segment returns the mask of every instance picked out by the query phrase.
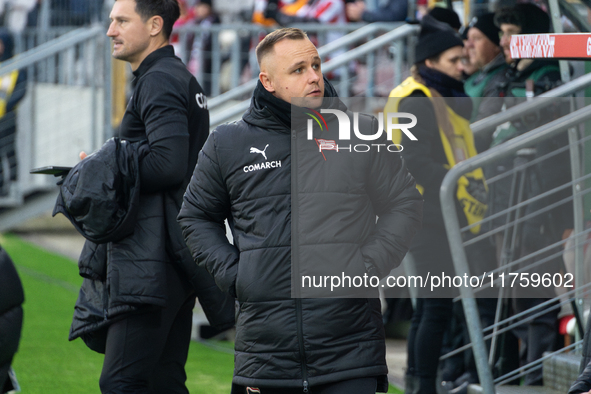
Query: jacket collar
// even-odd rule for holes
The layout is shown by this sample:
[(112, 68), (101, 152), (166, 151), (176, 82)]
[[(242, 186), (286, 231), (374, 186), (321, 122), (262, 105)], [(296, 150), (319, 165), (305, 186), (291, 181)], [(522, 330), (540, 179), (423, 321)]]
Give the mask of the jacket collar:
[(481, 73), (486, 74), (498, 68), (499, 67), (507, 64), (505, 60), (505, 58), (503, 52), (501, 51), (496, 57), (482, 68)]
[(145, 58), (137, 69), (133, 71), (133, 75), (137, 78), (141, 77), (143, 75), (153, 66), (155, 62), (162, 58), (169, 57), (175, 57), (174, 50), (171, 45), (167, 45), (152, 52)]

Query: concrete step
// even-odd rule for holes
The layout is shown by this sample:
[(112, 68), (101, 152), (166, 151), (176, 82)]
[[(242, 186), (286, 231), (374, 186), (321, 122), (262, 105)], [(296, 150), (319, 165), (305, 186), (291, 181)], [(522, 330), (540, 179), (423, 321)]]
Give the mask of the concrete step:
[[(544, 386), (513, 386), (509, 385), (505, 386), (496, 386), (496, 394), (519, 394), (523, 393), (558, 394), (563, 394), (569, 391), (571, 385), (577, 378), (579, 374), (579, 367), (581, 356), (573, 353), (564, 353), (555, 355), (543, 361), (543, 372)], [(468, 394), (478, 394), (483, 393), (481, 385), (470, 385), (468, 389)]]
[[(567, 391), (558, 391), (547, 387), (539, 386), (518, 386), (507, 385), (496, 387), (496, 394), (563, 394)], [(468, 394), (483, 394), (482, 386), (475, 384), (473, 384), (468, 387)]]
[(582, 356), (571, 353), (561, 354), (555, 355), (543, 362), (543, 372), (544, 386), (557, 390), (563, 393), (567, 393), (572, 384), (577, 378), (579, 374), (579, 367)]

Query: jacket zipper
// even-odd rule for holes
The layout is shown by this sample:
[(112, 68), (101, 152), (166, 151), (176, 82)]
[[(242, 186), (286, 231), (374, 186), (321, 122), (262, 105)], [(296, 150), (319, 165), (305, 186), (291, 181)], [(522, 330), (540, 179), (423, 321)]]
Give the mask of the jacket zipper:
[(107, 243), (107, 248), (106, 267), (105, 269), (106, 275), (103, 294), (103, 315), (104, 321), (107, 321), (109, 317), (108, 312), (109, 302), (109, 298), (110, 282), (108, 273), (109, 271), (109, 267), (111, 259), (112, 247), (112, 242)]
[(301, 366), (302, 370), (303, 386), (303, 392), (306, 393), (308, 392), (308, 378), (307, 373), (305, 352), (303, 340), (303, 335), (302, 333), (303, 329), (302, 316), (302, 312), (301, 299), (297, 297), (296, 302), (296, 310), (297, 326), (298, 324), (297, 331), (298, 339), (300, 354), (302, 362)]
[(296, 130), (291, 130), (291, 199), (292, 203), (291, 218), (291, 227), (292, 239), (291, 252), (292, 274), (292, 290), (296, 298), (295, 301), (296, 311), (297, 333), (301, 362), (301, 366), (303, 383), (303, 392), (308, 394), (308, 378), (306, 364), (305, 351), (303, 339), (303, 327), (301, 295), (295, 276), (299, 271), (299, 265), (297, 257), (298, 253), (297, 242), (293, 241), (297, 239), (297, 219), (299, 212), (297, 205), (297, 187), (298, 183), (297, 172), (297, 137)]

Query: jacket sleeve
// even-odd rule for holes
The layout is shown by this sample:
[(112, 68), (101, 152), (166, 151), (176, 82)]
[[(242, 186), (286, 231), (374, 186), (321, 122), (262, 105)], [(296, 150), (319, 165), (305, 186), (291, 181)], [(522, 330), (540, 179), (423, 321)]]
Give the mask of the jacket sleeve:
[(230, 217), (230, 202), (217, 157), (215, 143), (216, 131), (209, 136), (199, 156), (198, 162), (191, 180), (185, 193), (183, 203), (178, 218), (186, 242), (192, 254), (194, 260), (214, 277), (216, 283), (221, 290), (226, 291), (235, 296), (235, 285), (239, 255), (238, 249), (228, 241), (225, 232), (224, 220)]
[(181, 86), (177, 81), (164, 73), (154, 72), (148, 74), (139, 81), (134, 97), (140, 110), (140, 118), (144, 121), (149, 147), (149, 153), (143, 157), (140, 163), (141, 190), (145, 193), (164, 191), (179, 185), (185, 177), (189, 155), (188, 107), (185, 86)]
[[(373, 232), (362, 246), (361, 250), (368, 273), (377, 270), (377, 275), (381, 278), (387, 276), (392, 269), (398, 266), (404, 257), (410, 246), (412, 239), (421, 226), (422, 216), (423, 198), (416, 188), (416, 184), (414, 179), (407, 170), (403, 160), (399, 154), (382, 150), (376, 154), (372, 155), (366, 188), (375, 212), (378, 217), (377, 224)], [(374, 123), (373, 130), (378, 127)], [(389, 142), (384, 139), (383, 143)], [(374, 118), (373, 122), (378, 123)]]

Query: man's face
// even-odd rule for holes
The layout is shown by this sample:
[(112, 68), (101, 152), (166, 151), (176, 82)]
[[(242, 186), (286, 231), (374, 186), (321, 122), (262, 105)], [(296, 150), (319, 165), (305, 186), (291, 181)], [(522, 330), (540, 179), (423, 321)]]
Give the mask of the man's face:
[(513, 24), (502, 23), (500, 27), (502, 34), (500, 41), (500, 45), (502, 49), (507, 63), (510, 64), (514, 61), (511, 57), (510, 46), (511, 36), (513, 35), (520, 34), (521, 30), (521, 27)]
[(151, 17), (145, 22), (135, 10), (136, 5), (135, 0), (117, 0), (114, 4), (110, 16), (111, 22), (107, 34), (108, 37), (112, 38), (114, 47), (112, 55), (114, 58), (126, 61), (132, 64), (132, 68), (136, 68), (147, 55), (151, 37), (150, 33)]
[(427, 66), (451, 77), (457, 80), (461, 80), (462, 78), (463, 65), (462, 62), (462, 56), (463, 46), (455, 46), (444, 51), (439, 57), (438, 61), (434, 62), (428, 59), (424, 62)]
[(462, 57), (463, 73), (468, 76), (469, 76), (478, 71), (478, 67), (474, 66), (471, 62), (468, 52), (468, 39), (464, 40), (464, 46), (462, 52)]
[(478, 69), (480, 69), (492, 61), (501, 51), (500, 47), (496, 45), (480, 30), (477, 28), (473, 27), (468, 30), (468, 39), (466, 45), (471, 64), (472, 64)]
[(302, 106), (316, 108), (321, 106), (324, 95), (324, 82), (321, 70), (321, 60), (315, 46), (307, 39), (294, 40), (290, 39), (283, 39), (275, 44), (272, 51), (263, 58), (261, 64), (261, 73), (259, 77), (264, 87), (276, 97), (290, 103), (293, 97), (304, 98)]

